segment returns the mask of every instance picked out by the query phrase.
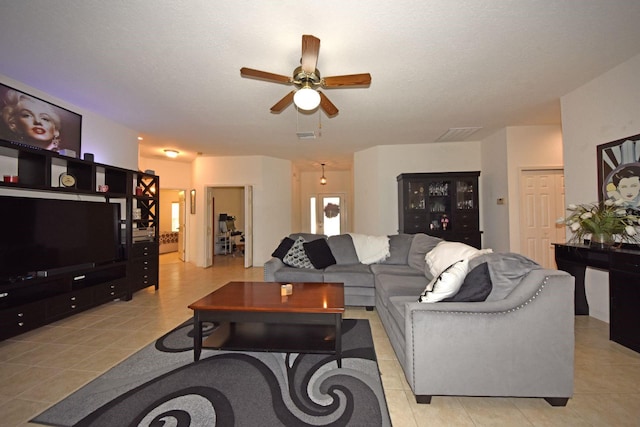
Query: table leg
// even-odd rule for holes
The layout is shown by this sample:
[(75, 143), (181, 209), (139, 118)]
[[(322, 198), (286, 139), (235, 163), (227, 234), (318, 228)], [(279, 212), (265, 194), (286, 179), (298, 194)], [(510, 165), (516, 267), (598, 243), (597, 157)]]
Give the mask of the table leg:
[(336, 355), (338, 367), (341, 368), (342, 366), (341, 341), (342, 334), (341, 332), (342, 316), (338, 314), (336, 318), (335, 345)]
[(575, 290), (574, 297), (575, 315), (589, 315), (589, 305), (586, 297), (585, 282), (585, 276), (586, 264), (578, 263), (556, 258), (556, 263), (559, 269), (567, 272), (575, 277)]
[(202, 323), (200, 317), (199, 311), (195, 310), (194, 313), (194, 361), (198, 361), (200, 357), (201, 353), (202, 345)]

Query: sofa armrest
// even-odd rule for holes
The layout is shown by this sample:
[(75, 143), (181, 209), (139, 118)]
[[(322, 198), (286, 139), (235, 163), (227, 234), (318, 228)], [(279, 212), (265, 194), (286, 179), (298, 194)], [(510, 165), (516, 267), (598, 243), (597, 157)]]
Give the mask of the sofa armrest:
[(511, 294), (501, 301), (448, 303), (405, 303), (405, 330), (406, 356), (404, 368), (415, 395), (468, 395), (570, 397), (573, 391), (574, 325), (574, 278), (560, 270), (532, 270)]
[(274, 257), (264, 263), (264, 282), (275, 282), (275, 272), (281, 268), (282, 268), (286, 265), (278, 258)]

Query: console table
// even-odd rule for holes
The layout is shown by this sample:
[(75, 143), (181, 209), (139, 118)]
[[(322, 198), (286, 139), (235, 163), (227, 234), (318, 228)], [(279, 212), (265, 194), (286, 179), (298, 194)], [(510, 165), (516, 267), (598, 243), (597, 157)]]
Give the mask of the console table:
[(640, 322), (640, 267), (640, 250), (625, 248), (599, 248), (577, 244), (555, 244), (555, 258), (558, 268), (567, 272), (575, 277), (575, 315), (589, 315), (589, 308), (585, 291), (585, 271), (587, 266), (609, 271), (610, 327), (610, 339), (636, 351), (640, 352), (640, 331), (637, 326)]

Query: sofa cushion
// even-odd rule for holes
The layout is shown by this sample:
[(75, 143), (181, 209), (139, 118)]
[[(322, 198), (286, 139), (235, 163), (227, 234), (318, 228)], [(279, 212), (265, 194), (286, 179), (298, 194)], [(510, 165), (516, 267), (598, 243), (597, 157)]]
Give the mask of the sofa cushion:
[(402, 276), (416, 276), (425, 277), (424, 274), (411, 267), (407, 265), (395, 265), (380, 263), (382, 264), (374, 264), (370, 265), (371, 271), (375, 274), (390, 274)]
[(284, 263), (292, 267), (309, 269), (313, 268), (313, 265), (306, 254), (305, 250), (303, 245), (305, 241), (303, 237), (298, 237), (293, 244), (283, 259)]
[(328, 266), (335, 264), (336, 261), (325, 239), (317, 239), (313, 241), (302, 243), (307, 256), (315, 269), (323, 269)]
[(519, 284), (526, 275), (531, 271), (535, 269), (541, 269), (542, 267), (534, 261), (522, 255), (515, 253), (489, 253), (478, 256), (470, 261), (470, 266), (472, 267), (483, 262), (487, 262), (492, 284), (492, 289), (485, 301), (492, 301), (501, 300), (508, 296)]
[(297, 282), (323, 282), (323, 270), (319, 270), (311, 268), (300, 268), (290, 267), (285, 265), (285, 266), (275, 271), (273, 280), (276, 282), (284, 282), (288, 283)]
[(468, 259), (463, 259), (446, 268), (441, 274), (429, 283), (419, 298), (419, 302), (428, 303), (437, 302), (454, 295), (458, 292), (467, 274), (469, 261)]
[(327, 240), (328, 245), (335, 259), (337, 264), (355, 264), (359, 263), (358, 257), (351, 237), (349, 234), (342, 234), (340, 235), (330, 236)]
[(381, 262), (382, 264), (401, 265), (407, 265), (409, 253), (414, 236), (409, 234), (398, 234), (396, 235), (389, 235), (389, 246), (390, 256)]
[(389, 302), (387, 305), (387, 311), (388, 309), (390, 319), (395, 323), (395, 329), (399, 331), (403, 339), (405, 339), (405, 330), (407, 311), (407, 304), (411, 303), (415, 303), (415, 297), (411, 296), (394, 296), (389, 298)]
[(437, 244), (443, 241), (442, 239), (421, 233), (419, 233), (414, 235), (410, 248), (408, 256), (408, 265), (424, 273), (426, 263), (425, 258), (426, 254), (432, 250)]
[(443, 299), (444, 302), (474, 302), (485, 301), (492, 289), (492, 283), (487, 262), (483, 262), (468, 272), (458, 292), (453, 296)]
[(489, 249), (479, 250), (469, 245), (460, 242), (442, 241), (437, 244), (432, 250), (427, 253), (425, 259), (428, 270), (433, 277), (439, 276), (445, 269), (457, 261), (465, 259), (470, 259), (481, 254), (493, 252)]
[(287, 253), (294, 243), (295, 241), (289, 237), (285, 237), (280, 243), (279, 245), (271, 255), (273, 257), (283, 260)]
[(374, 288), (374, 277), (368, 265), (360, 264), (344, 265), (334, 264), (324, 269), (324, 282), (341, 282), (351, 287), (353, 286)]
[(394, 296), (410, 296), (410, 301), (415, 302), (415, 295), (417, 295), (424, 290), (428, 282), (424, 275), (402, 276), (398, 276), (394, 274), (377, 274), (375, 277), (375, 289), (378, 300), (386, 307), (390, 298)]

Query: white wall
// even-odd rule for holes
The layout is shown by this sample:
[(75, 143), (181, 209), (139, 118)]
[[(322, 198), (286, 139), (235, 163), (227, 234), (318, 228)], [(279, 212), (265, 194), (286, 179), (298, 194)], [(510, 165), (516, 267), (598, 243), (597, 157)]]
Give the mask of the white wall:
[[(483, 234), (483, 246), (498, 252), (520, 252), (520, 222), (519, 218), (520, 186), (520, 175), (522, 170), (556, 168), (562, 168), (562, 135), (560, 126), (521, 126), (504, 128), (482, 141), (482, 171), (481, 214)], [(505, 204), (497, 205), (497, 198), (505, 198)]]
[[(510, 251), (509, 240), (509, 211), (511, 203), (509, 192), (507, 149), (507, 130), (504, 128), (482, 141), (481, 153), (482, 165), (482, 190), (480, 194), (480, 208), (483, 214), (481, 225), (483, 232), (482, 242), (484, 248), (491, 248), (496, 252), (506, 252)], [(497, 198), (505, 198), (505, 205), (497, 205)]]
[[(394, 234), (395, 231), (380, 230), (380, 226), (382, 219), (380, 205), (385, 195), (389, 195), (389, 185), (384, 185), (379, 173), (380, 167), (380, 147), (375, 147), (354, 153), (354, 189), (353, 193), (354, 197), (354, 207), (352, 212), (354, 219), (354, 232), (373, 235)], [(390, 223), (386, 228), (393, 230)], [(394, 211), (397, 212), (397, 206)]]
[[(354, 154), (354, 181), (355, 209), (354, 231), (358, 233), (377, 235), (398, 233), (397, 176), (402, 173), (473, 171), (481, 171), (481, 146), (479, 141), (434, 143), (377, 146)], [(483, 195), (482, 174), (480, 180), (480, 197)]]
[(301, 232), (302, 228), (303, 220), (301, 212), (301, 182), (300, 178), (301, 172), (297, 166), (292, 165), (291, 170), (292, 199), (291, 210), (291, 225), (292, 223), (291, 231), (292, 233)]
[(207, 233), (205, 196), (207, 187), (253, 185), (253, 266), (262, 266), (283, 237), (291, 232), (291, 202), (292, 198), (291, 161), (260, 156), (231, 156), (229, 157), (198, 157), (193, 163), (192, 176), (193, 188), (197, 190), (196, 205), (196, 214), (189, 232), (189, 253), (194, 255), (188, 258), (199, 266), (205, 266), (205, 241), (212, 238)]
[(62, 99), (53, 97), (39, 90), (7, 77), (0, 74), (0, 81), (6, 85), (35, 96), (76, 113), (82, 115), (81, 153), (77, 154), (82, 158), (84, 153), (93, 153), (96, 162), (135, 170), (138, 170), (138, 148), (137, 131), (128, 128), (89, 111), (73, 105)]
[[(596, 201), (598, 197), (596, 151), (597, 145), (620, 139), (640, 133), (640, 54), (561, 98), (563, 126), (566, 202), (571, 203), (585, 203)], [(608, 294), (608, 276), (605, 272), (588, 269), (586, 280), (587, 299), (590, 305), (590, 315), (608, 322), (609, 317)]]
[[(139, 162), (139, 169), (143, 171), (149, 169), (154, 171), (160, 178), (160, 189), (177, 189), (190, 190), (192, 177), (192, 164), (189, 162), (181, 162), (179, 161), (140, 157)], [(187, 204), (189, 203), (187, 196)]]

